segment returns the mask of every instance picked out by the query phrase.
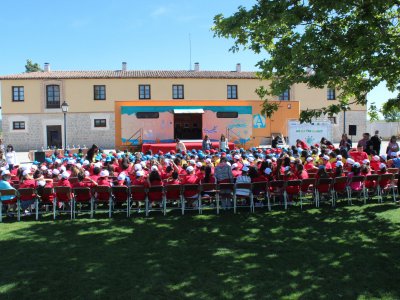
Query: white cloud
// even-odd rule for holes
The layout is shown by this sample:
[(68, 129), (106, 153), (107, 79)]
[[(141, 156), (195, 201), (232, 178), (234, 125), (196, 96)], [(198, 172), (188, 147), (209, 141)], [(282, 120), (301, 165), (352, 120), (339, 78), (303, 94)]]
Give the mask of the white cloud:
[(164, 6), (161, 6), (152, 11), (150, 15), (151, 15), (151, 17), (155, 18), (159, 17), (163, 15), (166, 15), (169, 11), (169, 9), (168, 8)]

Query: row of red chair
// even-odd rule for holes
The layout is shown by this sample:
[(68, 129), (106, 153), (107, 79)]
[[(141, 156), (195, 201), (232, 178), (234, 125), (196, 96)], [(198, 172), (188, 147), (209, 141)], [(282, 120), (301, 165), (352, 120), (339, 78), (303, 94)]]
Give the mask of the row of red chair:
[[(223, 198), (233, 205), (235, 214), (238, 207), (248, 207), (252, 213), (255, 209), (255, 199), (258, 199), (260, 204), (267, 206), (270, 211), (273, 205), (284, 205), (285, 209), (295, 200), (299, 200), (301, 208), (306, 200), (318, 206), (325, 195), (334, 207), (339, 195), (347, 196), (348, 203), (351, 204), (352, 195), (356, 193), (363, 198), (365, 203), (368, 196), (378, 196), (379, 202), (383, 202), (383, 194), (388, 193), (396, 200), (398, 175), (386, 174), (382, 175), (355, 176), (350, 178), (345, 177), (296, 180), (285, 181), (281, 180), (275, 180), (270, 182), (205, 184), (177, 185), (155, 186), (147, 188), (143, 186), (116, 186), (112, 187), (104, 186), (96, 186), (92, 188), (75, 188), (65, 187), (43, 188), (40, 193), (34, 189), (2, 190), (0, 196), (14, 196), (17, 206), (18, 220), (20, 220), (20, 209), (24, 201), (34, 201), (37, 220), (40, 213), (39, 205), (46, 207), (52, 206), (54, 220), (58, 214), (57, 207), (61, 204), (65, 206), (69, 205), (68, 213), (71, 215), (71, 219), (75, 218), (77, 205), (89, 207), (91, 218), (100, 206), (106, 207), (110, 218), (113, 212), (123, 210), (129, 218), (132, 211), (138, 211), (142, 209), (139, 203), (144, 203), (144, 209), (147, 216), (151, 210), (159, 210), (166, 214), (168, 203), (171, 209), (180, 209), (183, 215), (186, 210), (196, 210), (201, 214), (204, 207), (214, 207), (219, 214)], [(248, 195), (240, 195), (237, 190), (248, 191)], [(352, 188), (354, 183), (358, 183), (357, 188)], [(307, 199), (307, 195), (311, 196), (311, 199)]]

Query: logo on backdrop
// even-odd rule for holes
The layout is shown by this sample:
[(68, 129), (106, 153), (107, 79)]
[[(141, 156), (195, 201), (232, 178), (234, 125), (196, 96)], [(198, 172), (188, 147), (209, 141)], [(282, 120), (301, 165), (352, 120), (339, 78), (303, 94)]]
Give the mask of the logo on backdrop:
[(253, 115), (253, 128), (266, 128), (266, 120), (265, 116), (264, 116), (260, 114), (255, 114), (257, 115)]

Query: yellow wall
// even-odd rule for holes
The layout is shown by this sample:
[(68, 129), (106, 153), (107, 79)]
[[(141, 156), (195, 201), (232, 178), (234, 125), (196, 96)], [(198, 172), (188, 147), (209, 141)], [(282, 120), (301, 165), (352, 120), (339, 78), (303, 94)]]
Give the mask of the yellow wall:
[[(24, 113), (60, 113), (58, 109), (45, 109), (45, 85), (50, 84), (61, 84), (61, 101), (66, 100), (70, 106), (70, 112), (112, 112), (114, 108), (114, 102), (126, 99), (138, 99), (138, 84), (151, 84), (151, 99), (177, 101), (172, 99), (172, 84), (184, 84), (184, 100), (226, 100), (227, 94), (227, 85), (238, 85), (238, 100), (260, 100), (254, 90), (262, 84), (267, 85), (269, 81), (261, 81), (257, 79), (147, 79), (134, 79), (75, 79), (53, 80), (2, 80), (2, 110), (3, 114)], [(316, 109), (337, 103), (337, 100), (327, 101), (326, 89), (310, 89), (304, 84), (296, 84), (291, 89), (291, 100), (300, 102), (301, 110), (308, 108)], [(12, 86), (24, 86), (25, 102), (12, 102)], [(93, 85), (106, 85), (106, 100), (93, 100)], [(352, 110), (366, 110), (366, 107), (353, 105)], [(139, 100), (147, 103), (155, 100)]]
[[(311, 89), (305, 84), (295, 84), (292, 88), (292, 98), (300, 102), (300, 110), (313, 109), (317, 109), (328, 106), (332, 104), (338, 104), (338, 100), (327, 100), (327, 88), (321, 89)], [(366, 106), (358, 105), (353, 105), (350, 106), (352, 110), (366, 110)], [(336, 99), (340, 92), (336, 89)]]
[[(274, 115), (272, 119), (266, 119), (266, 128), (258, 129), (253, 128), (252, 139), (246, 146), (248, 147), (260, 145), (260, 139), (271, 136), (271, 133), (281, 133), (285, 136), (287, 136), (287, 121), (293, 119), (298, 119), (300, 110), (299, 106), (299, 102), (293, 101), (280, 102), (279, 110)], [(259, 114), (261, 110), (261, 105), (260, 101), (247, 101), (237, 100), (229, 102), (225, 101), (215, 101), (211, 100), (191, 101), (190, 102), (179, 100), (175, 100), (174, 103), (177, 107), (182, 106), (236, 106), (252, 106), (253, 110), (252, 115)], [(116, 147), (121, 147), (121, 113), (120, 115), (121, 106), (149, 106), (149, 101), (121, 101), (119, 102), (115, 102), (115, 126), (116, 130), (115, 139), (115, 143)], [(155, 106), (170, 106), (172, 101), (164, 101), (154, 100), (150, 103)]]

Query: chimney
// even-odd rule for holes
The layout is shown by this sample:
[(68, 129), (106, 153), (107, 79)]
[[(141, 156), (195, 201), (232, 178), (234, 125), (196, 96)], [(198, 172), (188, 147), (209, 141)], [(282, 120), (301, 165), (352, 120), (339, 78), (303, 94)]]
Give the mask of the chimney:
[(44, 63), (44, 71), (46, 72), (50, 72), (50, 63), (46, 63), (48, 62)]
[(236, 65), (236, 72), (241, 72), (241, 65), (242, 64), (238, 63)]
[(197, 61), (194, 65), (194, 71), (198, 72), (200, 69), (199, 63)]
[(127, 63), (126, 62), (122, 62), (122, 71), (127, 71)]

